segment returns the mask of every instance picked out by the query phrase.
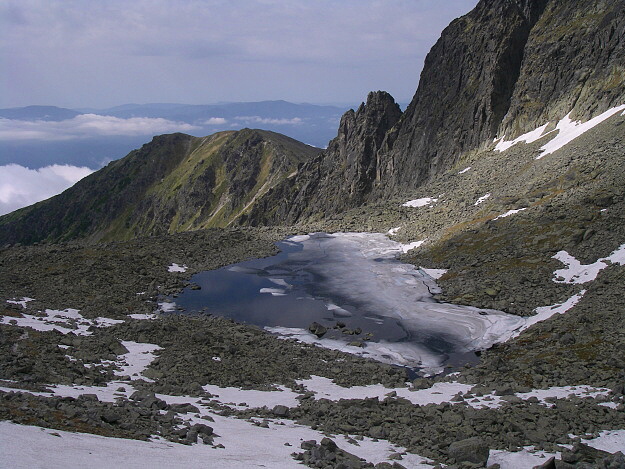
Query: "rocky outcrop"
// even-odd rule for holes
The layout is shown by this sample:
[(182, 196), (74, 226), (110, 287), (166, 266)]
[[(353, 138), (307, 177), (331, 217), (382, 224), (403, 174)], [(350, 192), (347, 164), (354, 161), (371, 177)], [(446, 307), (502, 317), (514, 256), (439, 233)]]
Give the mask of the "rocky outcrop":
[(518, 79), (524, 55), (524, 48), (532, 28), (545, 7), (546, 0), (518, 0), (482, 1), (469, 14), (452, 22), (445, 30), (426, 58), (424, 67), (416, 94), (404, 114), (400, 123), (387, 137), (384, 154), (380, 155), (379, 192), (387, 194), (406, 188), (415, 188), (430, 176), (439, 173), (458, 160), (461, 154), (478, 146), (495, 135), (502, 120), (508, 111), (512, 94)]
[(301, 166), (296, 175), (268, 193), (264, 200), (257, 204), (248, 218), (241, 221), (255, 225), (271, 223), (292, 223), (301, 218), (338, 212), (363, 204), (371, 196), (378, 172), (378, 154), (388, 131), (398, 122), (401, 116), (401, 110), (392, 97), (386, 92), (378, 91), (369, 94), (366, 103), (362, 103), (356, 111), (351, 110), (344, 114), (341, 120), (337, 137), (330, 142), (327, 149)]
[[(571, 111), (573, 118), (586, 119), (616, 105), (625, 103), (625, 31), (624, 2), (544, 0), (481, 0), (472, 12), (450, 23), (427, 56), (417, 91), (411, 103), (398, 120), (395, 113), (385, 120), (361, 119), (373, 109), (390, 109), (369, 102), (355, 113), (347, 113), (343, 118), (337, 139), (332, 141), (327, 151), (301, 168), (296, 179), (274, 191), (255, 211), (247, 223), (291, 223), (298, 220), (328, 217), (350, 208), (415, 189), (448, 169), (466, 155), (489, 147), (495, 137), (504, 135), (509, 139), (547, 123), (558, 121)], [(374, 145), (368, 144), (364, 135), (374, 135)], [(384, 94), (373, 94), (375, 103)], [(380, 143), (380, 133), (386, 128), (386, 134)]]
[(458, 161), (462, 154), (489, 144), (495, 136), (514, 137), (547, 123), (557, 121), (571, 111), (574, 118), (587, 119), (613, 106), (625, 103), (625, 2), (542, 0), (499, 0), (480, 2), (472, 12), (450, 24), (428, 55), (416, 94), (397, 127), (387, 137), (384, 151), (380, 156), (379, 192), (384, 194), (395, 193), (404, 188), (415, 188), (427, 179), (444, 171)]
[(625, 0), (609, 2), (551, 0), (531, 33), (524, 50), (524, 60), (511, 100), (510, 108), (499, 129), (499, 135), (505, 135), (511, 138), (551, 121), (558, 120), (571, 111), (574, 119), (586, 120), (612, 107), (625, 103)]

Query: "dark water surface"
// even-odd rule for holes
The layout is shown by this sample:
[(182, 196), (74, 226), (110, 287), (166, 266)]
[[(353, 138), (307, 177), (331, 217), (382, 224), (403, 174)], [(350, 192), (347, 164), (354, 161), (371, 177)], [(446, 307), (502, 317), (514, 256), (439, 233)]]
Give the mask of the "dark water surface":
[[(250, 260), (211, 271), (196, 274), (191, 281), (200, 286), (199, 290), (188, 288), (174, 299), (177, 309), (189, 313), (202, 311), (262, 327), (277, 327), (306, 329), (315, 321), (329, 329), (322, 339), (337, 339), (346, 343), (358, 341), (366, 345), (380, 342), (425, 348), (443, 363), (451, 365), (477, 361), (474, 353), (458, 349), (456, 341), (443, 331), (419, 330), (407, 326), (400, 315), (393, 311), (393, 304), (379, 303), (375, 285), (361, 287), (362, 265), (362, 253), (348, 246), (344, 249), (329, 249), (332, 236), (323, 234), (315, 234), (305, 243), (287, 240), (277, 243), (281, 253), (268, 258)], [(402, 264), (392, 256), (367, 259), (377, 267), (391, 271)], [(422, 298), (423, 303), (432, 302), (430, 298)], [(353, 263), (348, 256), (355, 256)]]

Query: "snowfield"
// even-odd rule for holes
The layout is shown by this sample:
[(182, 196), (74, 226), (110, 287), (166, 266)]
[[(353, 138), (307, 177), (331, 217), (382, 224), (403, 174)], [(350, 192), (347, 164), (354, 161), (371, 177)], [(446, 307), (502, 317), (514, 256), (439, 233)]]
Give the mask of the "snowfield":
[(541, 153), (535, 158), (538, 160), (546, 156), (555, 152), (585, 133), (616, 114), (622, 111), (625, 116), (625, 104), (612, 108), (586, 122), (574, 121), (570, 119), (570, 113), (568, 114), (558, 122), (555, 129), (545, 133), (549, 123), (545, 124), (532, 131), (522, 135), (511, 141), (506, 141), (505, 136), (499, 139), (494, 139), (497, 143), (494, 149), (496, 151), (502, 152), (519, 143), (532, 143), (540, 139), (549, 135), (556, 134), (552, 139), (540, 148)]

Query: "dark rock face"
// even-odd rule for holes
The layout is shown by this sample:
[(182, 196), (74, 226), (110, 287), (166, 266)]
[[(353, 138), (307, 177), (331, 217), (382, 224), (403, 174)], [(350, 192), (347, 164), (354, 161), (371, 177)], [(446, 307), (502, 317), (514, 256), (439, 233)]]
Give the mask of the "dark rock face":
[(625, 103), (625, 1), (619, 0), (611, 2), (551, 0), (529, 36), (525, 49), (522, 67), (512, 98), (509, 112), (502, 123), (499, 134), (515, 137), (549, 121), (558, 120), (572, 110), (572, 118), (587, 119), (612, 107)]
[(625, 103), (625, 2), (546, 0), (481, 0), (473, 11), (450, 24), (427, 56), (416, 94), (401, 118), (392, 108), (390, 96), (380, 92), (370, 95), (366, 105), (355, 113), (349, 112), (343, 117), (338, 136), (323, 154), (301, 167), (297, 177), (272, 192), (251, 216), (250, 223), (291, 223), (305, 218), (330, 216), (343, 210), (416, 188), (455, 164), (463, 154), (485, 148), (495, 137), (505, 135), (509, 139), (547, 123), (559, 120), (572, 110), (572, 118), (586, 119), (613, 106)]
[(388, 131), (398, 122), (402, 114), (399, 107), (388, 93), (379, 91), (369, 93), (366, 103), (361, 104), (357, 111), (351, 110), (344, 114), (341, 120), (337, 137), (330, 142), (327, 149), (301, 166), (296, 175), (269, 193), (265, 200), (256, 206), (247, 221), (255, 225), (269, 223), (291, 223), (301, 218), (315, 214), (334, 213), (360, 205), (367, 200), (371, 193), (377, 178), (379, 161), (377, 156)]
[(522, 1), (498, 0), (494, 1), (481, 1), (473, 11), (449, 25), (427, 56), (417, 92), (398, 125), (387, 137), (384, 154), (380, 156), (379, 188), (381, 193), (392, 193), (403, 187), (415, 187), (432, 175), (440, 172), (455, 162), (462, 153), (478, 146), (495, 135), (501, 121), (509, 109), (510, 101), (520, 72), (525, 46), (531, 30), (544, 8), (546, 0), (528, 0)]

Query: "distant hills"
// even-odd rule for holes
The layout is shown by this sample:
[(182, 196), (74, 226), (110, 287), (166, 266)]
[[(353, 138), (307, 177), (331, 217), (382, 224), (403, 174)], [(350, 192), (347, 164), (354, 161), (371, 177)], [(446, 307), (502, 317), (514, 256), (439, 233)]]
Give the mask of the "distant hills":
[[(126, 104), (106, 109), (70, 109), (52, 106), (32, 106), (4, 109), (0, 109), (0, 117), (11, 121), (0, 121), (0, 125), (3, 131), (0, 135), (0, 165), (14, 163), (34, 168), (55, 164), (69, 164), (97, 169), (138, 147), (155, 135), (180, 130), (196, 136), (202, 136), (225, 130), (237, 130), (248, 127), (278, 132), (310, 145), (323, 148), (336, 136), (338, 124), (347, 107), (307, 104), (297, 104), (280, 100), (274, 101), (222, 103), (206, 105), (196, 105), (169, 103)], [(118, 133), (112, 132), (104, 135), (95, 131), (91, 134), (83, 132), (78, 139), (75, 135), (64, 135), (63, 131), (70, 131), (74, 119), (85, 114), (114, 117), (123, 120), (140, 118), (165, 120), (175, 124), (184, 124), (188, 128), (175, 128), (150, 132), (150, 125), (142, 134), (140, 126), (132, 125), (132, 135), (122, 133), (125, 121), (116, 121)], [(33, 138), (12, 138), (10, 130), (21, 129), (32, 131), (32, 122), (44, 127), (49, 126), (54, 132), (53, 139), (37, 136)]]
[(33, 105), (30, 106), (14, 108), (0, 109), (0, 116), (6, 119), (19, 120), (35, 120), (56, 121), (60, 121), (73, 118), (82, 113), (81, 112), (69, 109), (52, 106), (43, 106)]

